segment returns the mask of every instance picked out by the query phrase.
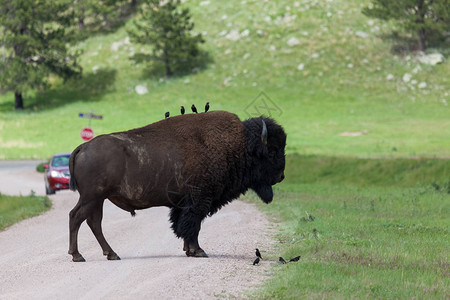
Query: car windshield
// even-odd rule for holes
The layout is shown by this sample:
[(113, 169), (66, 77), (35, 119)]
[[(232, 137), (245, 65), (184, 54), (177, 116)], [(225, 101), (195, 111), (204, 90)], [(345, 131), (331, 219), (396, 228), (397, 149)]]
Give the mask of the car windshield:
[(52, 162), (52, 166), (54, 167), (58, 167), (67, 166), (69, 165), (69, 161), (70, 155), (66, 155), (68, 156), (57, 156), (53, 158)]

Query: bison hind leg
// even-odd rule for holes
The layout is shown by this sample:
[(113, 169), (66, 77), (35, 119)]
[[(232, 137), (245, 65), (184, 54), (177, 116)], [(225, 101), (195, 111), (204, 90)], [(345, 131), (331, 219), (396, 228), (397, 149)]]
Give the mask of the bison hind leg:
[(92, 205), (91, 213), (89, 215), (87, 219), (87, 223), (100, 245), (103, 251), (103, 255), (107, 256), (107, 260), (120, 260), (120, 257), (115, 253), (107, 242), (103, 234), (102, 229), (101, 223), (103, 215), (102, 208), (103, 210), (103, 204), (104, 200), (95, 203), (95, 205)]
[(112, 252), (105, 254), (103, 254), (107, 256), (107, 260), (121, 260), (119, 256), (114, 252), (110, 253)]
[(85, 211), (81, 209), (82, 205), (80, 199), (75, 206), (70, 212), (69, 215), (69, 249), (68, 254), (72, 255), (72, 262), (85, 262), (85, 260), (78, 250), (78, 243), (77, 241), (78, 233), (81, 223), (87, 218), (84, 214)]
[(75, 262), (84, 262), (86, 261), (83, 256), (79, 253), (70, 253), (68, 254), (72, 254), (72, 261)]

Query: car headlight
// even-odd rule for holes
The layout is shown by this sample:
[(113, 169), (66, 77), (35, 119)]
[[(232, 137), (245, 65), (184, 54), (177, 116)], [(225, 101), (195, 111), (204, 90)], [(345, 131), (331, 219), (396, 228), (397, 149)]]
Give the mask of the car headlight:
[(57, 178), (62, 178), (63, 176), (63, 174), (61, 172), (57, 171), (51, 171), (50, 175), (52, 176), (50, 177)]

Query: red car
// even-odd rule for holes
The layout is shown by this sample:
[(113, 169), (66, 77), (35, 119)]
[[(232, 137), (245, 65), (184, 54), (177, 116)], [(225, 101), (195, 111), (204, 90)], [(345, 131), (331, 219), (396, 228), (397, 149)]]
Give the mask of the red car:
[(69, 163), (70, 153), (60, 153), (54, 155), (51, 159), (50, 163), (44, 165), (45, 173), (44, 177), (45, 181), (46, 193), (47, 195), (51, 194), (55, 194), (57, 190), (69, 189), (70, 172), (69, 171)]

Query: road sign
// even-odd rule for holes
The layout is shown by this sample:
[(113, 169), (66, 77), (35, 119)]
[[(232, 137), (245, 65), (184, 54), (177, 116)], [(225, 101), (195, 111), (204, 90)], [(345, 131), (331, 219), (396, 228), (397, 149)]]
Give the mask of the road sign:
[(90, 128), (83, 128), (80, 134), (81, 138), (86, 141), (88, 141), (92, 139), (94, 137), (94, 133), (92, 129)]
[(89, 123), (88, 128), (91, 128), (91, 120), (94, 119), (99, 119), (99, 120), (103, 119), (103, 116), (101, 115), (95, 115), (94, 116), (93, 111), (91, 108), (90, 113), (79, 113), (78, 116), (83, 118), (87, 118), (89, 119)]
[(91, 112), (92, 113), (79, 113), (79, 117), (87, 118), (92, 119), (101, 119), (104, 117), (101, 115), (95, 115)]

